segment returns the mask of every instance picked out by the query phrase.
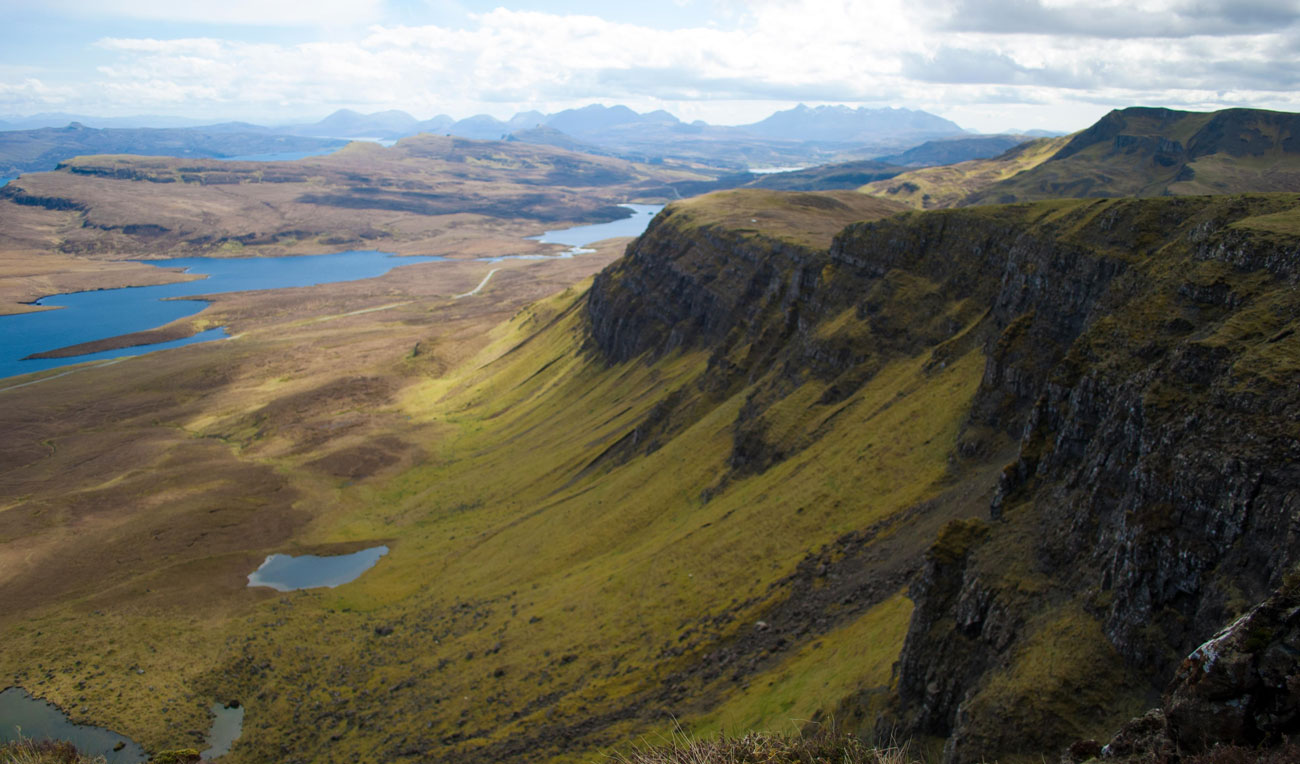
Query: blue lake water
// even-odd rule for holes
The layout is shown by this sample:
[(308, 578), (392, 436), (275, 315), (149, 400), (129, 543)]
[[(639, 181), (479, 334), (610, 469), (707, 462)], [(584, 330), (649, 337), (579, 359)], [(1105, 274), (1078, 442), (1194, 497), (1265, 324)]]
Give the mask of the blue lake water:
[[(29, 355), (155, 328), (200, 312), (208, 304), (196, 296), (234, 292), (300, 287), (377, 277), (398, 266), (445, 260), (434, 256), (400, 257), (377, 251), (349, 251), (335, 254), (261, 258), (187, 258), (147, 261), (152, 266), (183, 269), (207, 278), (173, 284), (92, 291), (51, 296), (38, 300), (36, 304), (60, 309), (0, 317), (0, 378), (81, 363), (123, 357), (227, 337), (224, 328), (216, 328), (179, 340), (57, 359), (25, 359)], [(657, 205), (622, 205), (633, 212), (629, 217), (607, 223), (547, 232), (532, 239), (571, 247), (559, 257), (570, 257), (585, 252), (583, 245), (609, 238), (640, 235), (661, 206)], [(536, 259), (555, 256), (539, 255), (514, 255), (480, 259), (491, 263), (509, 259)]]
[(21, 688), (11, 687), (0, 693), (0, 742), (12, 742), (22, 737), (37, 740), (60, 740), (72, 742), (81, 752), (93, 757), (102, 756), (108, 764), (132, 764), (145, 761), (148, 757), (142, 747), (124, 736), (100, 727), (73, 724), (61, 710), (46, 701), (33, 697)]
[(632, 216), (611, 222), (551, 231), (529, 238), (540, 242), (566, 245), (572, 247), (581, 247), (600, 240), (621, 237), (638, 237), (647, 227), (655, 215), (662, 209), (661, 205), (625, 204), (620, 206), (632, 211)]
[(283, 554), (269, 555), (259, 568), (248, 576), (250, 586), (266, 586), (282, 592), (308, 588), (333, 587), (350, 582), (374, 565), (388, 550), (388, 546), (379, 546), (344, 555), (321, 556), (311, 555), (292, 556)]
[[(176, 299), (198, 295), (307, 286), (377, 277), (400, 265), (443, 260), (438, 257), (399, 257), (376, 251), (353, 251), (335, 254), (264, 258), (183, 258), (149, 263), (204, 274), (207, 278), (173, 284), (82, 292), (42, 298), (36, 304), (61, 307), (59, 309), (0, 317), (0, 378), (72, 364), (146, 352), (141, 348), (127, 348), (71, 358), (22, 360), (28, 355), (154, 328), (200, 312), (208, 303), (194, 299)], [(150, 351), (224, 337), (224, 330), (216, 329), (182, 340), (147, 346)]]
[(0, 177), (0, 187), (2, 187), (11, 181), (15, 179), (14, 177)]

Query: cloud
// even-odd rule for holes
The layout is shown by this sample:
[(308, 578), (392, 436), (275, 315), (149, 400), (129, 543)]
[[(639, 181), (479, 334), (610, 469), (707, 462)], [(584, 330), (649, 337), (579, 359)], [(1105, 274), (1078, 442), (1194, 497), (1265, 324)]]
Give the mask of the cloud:
[[(435, 26), (374, 26), (360, 39), (329, 44), (267, 45), (206, 38), (174, 39), (104, 39), (98, 45), (119, 59), (99, 69), (108, 86), (123, 96), (172, 102), (188, 93), (224, 103), (269, 101), (305, 105), (314, 102), (402, 105), (411, 110), (447, 111), (451, 104), (478, 102), (536, 105), (573, 100), (730, 99), (879, 100), (881, 92), (890, 92), (897, 63), (853, 35), (830, 33), (823, 21), (796, 29), (780, 15), (758, 17), (751, 28), (661, 30), (610, 22), (591, 16), (497, 10), (474, 16), (467, 30)], [(814, 43), (820, 48), (817, 56), (806, 55)]]
[[(105, 59), (93, 74), (60, 81), (47, 73), (29, 72), (8, 82), (38, 77), (52, 97), (106, 113), (181, 112), (247, 118), (315, 118), (342, 106), (366, 110), (401, 108), (420, 117), (488, 112), (501, 118), (527, 108), (551, 111), (595, 101), (626, 104), (640, 110), (685, 105), (686, 115), (724, 123), (746, 122), (799, 101), (904, 106), (997, 115), (996, 105), (1025, 104), (1079, 114), (1104, 101), (1122, 105), (1149, 98), (1210, 102), (1300, 104), (1294, 62), (1300, 47), (1294, 0), (1139, 0), (1120, 6), (1117, 0), (1095, 0), (1086, 7), (1075, 0), (960, 0), (922, 4), (903, 0), (757, 0), (747, 3), (713, 0), (714, 20), (671, 30), (588, 15), (497, 10), (462, 15), (456, 25), (376, 23), (314, 42), (221, 39), (205, 34), (181, 39), (145, 36), (102, 39), (96, 48)], [(234, 0), (222, 10), (193, 10), (178, 2), (175, 13), (251, 21), (258, 10), (249, 0)], [(378, 11), (380, 0), (363, 3), (323, 0), (324, 13), (344, 18), (357, 6), (356, 19)], [(24, 108), (41, 97), (36, 90), (0, 89), (0, 110)], [(108, 0), (119, 12), (168, 13), (154, 0)], [(288, 5), (269, 3), (264, 17), (289, 22)]]
[(1114, 39), (1139, 38), (1183, 38), (1201, 35), (1219, 36), (1270, 33), (1296, 26), (1300, 18), (1300, 0), (1149, 0), (1145, 2), (1131, 2), (1127, 0), (1068, 0), (1064, 2), (1046, 2), (1042, 0), (957, 0), (947, 10), (948, 18), (937, 28), (960, 32), (1075, 36)]
[(985, 84), (1007, 84), (1029, 82), (1035, 70), (1021, 65), (1008, 56), (989, 50), (977, 50), (943, 47), (929, 57), (910, 53), (904, 54), (902, 72), (907, 77), (926, 82)]
[(904, 76), (918, 81), (957, 84), (970, 84), (1038, 86), (1076, 90), (1100, 87), (1109, 84), (1119, 84), (1123, 78), (1122, 74), (1113, 72), (1111, 64), (1103, 58), (1048, 57), (1055, 60), (1049, 65), (1029, 66), (1018, 62), (1010, 56), (991, 50), (952, 48), (943, 46), (930, 56), (904, 54), (902, 72)]
[(0, 104), (7, 106), (6, 111), (17, 112), (43, 111), (58, 108), (75, 99), (78, 94), (73, 88), (48, 84), (36, 78), (26, 77), (20, 81), (3, 76), (5, 69), (0, 69)]
[(363, 24), (376, 22), (382, 19), (385, 6), (383, 0), (223, 0), (216, 2), (200, 0), (97, 0), (93, 4), (80, 0), (42, 0), (42, 11), (78, 18), (120, 18), (191, 23), (260, 26), (291, 26), (302, 27)]

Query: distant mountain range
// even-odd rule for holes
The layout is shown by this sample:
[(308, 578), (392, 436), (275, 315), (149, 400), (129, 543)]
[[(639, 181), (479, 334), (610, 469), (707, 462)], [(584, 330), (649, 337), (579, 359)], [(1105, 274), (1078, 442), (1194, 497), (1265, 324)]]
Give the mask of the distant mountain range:
[(392, 141), (423, 133), (475, 139), (516, 141), (652, 164), (665, 163), (706, 169), (714, 178), (734, 177), (736, 184), (749, 185), (757, 178), (742, 176), (752, 168), (846, 166), (794, 177), (766, 179), (760, 185), (791, 184), (799, 188), (843, 188), (916, 168), (993, 157), (1028, 139), (1028, 135), (971, 135), (954, 122), (917, 109), (800, 105), (744, 126), (720, 126), (698, 121), (688, 123), (663, 110), (639, 113), (625, 106), (592, 105), (548, 114), (537, 111), (520, 112), (506, 121), (484, 114), (458, 120), (443, 114), (421, 121), (405, 111), (391, 110), (367, 114), (343, 108), (316, 122), (271, 126), (239, 122), (199, 125), (194, 120), (160, 117), (99, 118), (59, 113), (0, 118), (0, 176), (52, 169), (61, 161), (82, 154), (149, 154), (184, 157), (226, 158), (262, 154), (325, 151), (356, 139)]
[(955, 123), (924, 111), (895, 108), (870, 109), (841, 106), (822, 106), (810, 108), (802, 104), (792, 109), (775, 113), (764, 120), (739, 128), (756, 135), (777, 140), (797, 140), (833, 143), (868, 143), (879, 142), (882, 136), (901, 137), (914, 143), (916, 138), (957, 135), (966, 132)]
[(505, 121), (483, 114), (456, 121), (444, 114), (421, 122), (406, 112), (394, 110), (365, 115), (348, 109), (339, 110), (317, 123), (281, 126), (278, 130), (290, 134), (330, 137), (360, 136), (393, 139), (422, 132), (436, 132), (477, 139), (501, 139), (520, 131), (544, 127), (593, 144), (618, 144), (638, 140), (653, 140), (653, 136), (746, 136), (752, 139), (786, 142), (867, 145), (913, 144), (928, 138), (965, 134), (958, 124), (924, 111), (894, 108), (869, 109), (838, 106), (798, 107), (775, 113), (760, 122), (736, 127), (715, 126), (699, 121), (688, 124), (662, 109), (641, 115), (626, 106), (591, 105), (547, 115), (536, 111), (522, 112)]
[[(189, 137), (172, 136), (183, 148), (167, 148), (164, 142), (121, 134), (117, 145), (107, 138), (95, 146), (96, 151), (123, 153), (151, 152), (182, 156), (224, 156), (216, 150), (198, 149), (195, 144), (217, 140), (194, 135), (293, 136), (302, 138), (395, 140), (423, 132), (482, 140), (514, 140), (645, 162), (679, 161), (739, 172), (754, 167), (819, 165), (831, 162), (869, 159), (935, 139), (970, 136), (957, 124), (924, 111), (895, 108), (853, 108), (842, 106), (796, 107), (744, 126), (716, 126), (700, 121), (686, 123), (662, 109), (642, 114), (622, 105), (594, 105), (547, 114), (536, 111), (522, 112), (505, 121), (485, 114), (458, 120), (443, 114), (422, 121), (399, 109), (367, 114), (343, 108), (317, 122), (269, 127), (240, 122), (201, 126), (184, 119), (156, 117), (97, 118), (68, 114), (48, 114), (0, 118), (0, 129), (9, 131), (64, 127), (72, 121), (91, 129), (141, 129), (145, 123), (190, 132)], [(49, 169), (34, 158), (41, 156), (48, 166), (50, 156), (34, 148), (20, 152), (31, 161), (5, 160), (11, 168)], [(232, 149), (243, 155), (255, 152)]]

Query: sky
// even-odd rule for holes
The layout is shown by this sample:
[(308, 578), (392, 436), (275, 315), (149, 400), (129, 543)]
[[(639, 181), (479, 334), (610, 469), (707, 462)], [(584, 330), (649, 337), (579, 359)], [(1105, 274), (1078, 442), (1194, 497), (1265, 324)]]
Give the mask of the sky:
[(799, 103), (923, 109), (983, 132), (1035, 128), (1070, 131), (1085, 127), (1111, 109), (1141, 104), (1203, 111), (1238, 106), (1300, 111), (1300, 0), (645, 0), (641, 2), (509, 0), (490, 2), (436, 0), (0, 0), (0, 117), (58, 111), (106, 117), (148, 114), (278, 124), (315, 121), (342, 107), (368, 112), (399, 108), (423, 120), (443, 113), (459, 119), (484, 112), (502, 119), (532, 108), (546, 113), (593, 103), (624, 104), (642, 112), (662, 108), (688, 121), (743, 125)]

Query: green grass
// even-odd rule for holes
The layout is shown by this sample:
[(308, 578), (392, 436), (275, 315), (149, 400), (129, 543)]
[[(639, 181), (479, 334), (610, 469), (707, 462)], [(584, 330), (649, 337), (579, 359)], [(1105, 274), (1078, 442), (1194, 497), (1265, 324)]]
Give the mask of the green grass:
[(997, 157), (909, 171), (889, 179), (873, 182), (858, 188), (861, 193), (901, 203), (916, 209), (939, 209), (960, 206), (967, 197), (1043, 163), (1064, 146), (1072, 136), (1062, 136), (1054, 138), (1041, 138), (1020, 145)]
[(611, 753), (606, 760), (618, 764), (914, 764), (917, 760), (906, 748), (870, 746), (854, 737), (830, 729), (806, 736), (747, 733), (743, 735), (693, 738), (680, 733), (661, 743), (648, 743), (631, 751)]
[[(735, 609), (737, 592), (762, 592), (814, 548), (841, 533), (883, 519), (933, 494), (948, 472), (947, 455), (983, 366), (974, 352), (934, 375), (924, 373), (924, 358), (900, 360), (881, 369), (822, 432), (798, 416), (822, 390), (812, 382), (770, 409), (775, 435), (803, 449), (765, 473), (736, 480), (706, 503), (701, 496), (726, 470), (733, 424), (747, 391), (718, 402), (695, 401), (697, 417), (657, 450), (624, 463), (587, 471), (595, 455), (622, 436), (672, 391), (685, 388), (706, 369), (704, 354), (673, 355), (651, 366), (636, 361), (608, 368), (576, 351), (582, 338), (573, 293), (522, 312), (491, 347), (453, 379), (433, 380), (405, 394), (402, 408), (438, 432), (426, 463), (379, 487), (357, 489), (356, 509), (322, 528), (316, 541), (339, 541), (371, 535), (395, 538), (392, 552), (369, 575), (335, 592), (294, 596), (306, 611), (261, 646), (245, 647), (259, 653), (302, 639), (306, 649), (278, 661), (293, 683), (331, 684), (318, 667), (327, 649), (332, 664), (367, 665), (366, 643), (347, 638), (370, 618), (424, 623), (432, 631), (428, 640), (413, 634), (403, 651), (413, 663), (368, 669), (354, 691), (378, 692), (408, 677), (430, 672), (428, 693), (445, 698), (438, 719), (464, 718), (485, 736), (467, 745), (487, 745), (526, 733), (552, 714), (578, 721), (597, 708), (637, 702), (663, 673), (684, 664), (707, 640), (678, 657), (663, 658), (664, 647), (696, 644), (684, 636), (700, 616), (732, 612), (709, 640), (723, 639), (753, 619), (757, 603)], [(901, 642), (909, 608), (897, 597), (814, 649), (807, 646), (775, 686), (788, 697), (808, 691), (795, 708), (756, 685), (751, 699), (731, 688), (732, 713), (751, 721), (829, 710), (844, 692), (882, 682)], [(512, 708), (559, 691), (564, 698), (515, 720), (481, 701), (489, 686), (513, 698)], [(847, 644), (855, 633), (878, 639), (860, 673), (837, 676), (836, 657), (862, 651)], [(276, 700), (270, 709), (249, 702), (250, 717), (290, 718), (292, 709)], [(458, 601), (472, 603), (485, 614), (468, 622), (447, 616)], [(271, 696), (291, 693), (272, 678)], [(465, 669), (437, 672), (444, 659)], [(340, 755), (365, 742), (343, 740)], [(266, 740), (254, 721), (249, 738)]]
[(759, 236), (818, 249), (828, 246), (833, 236), (849, 223), (886, 216), (905, 210), (906, 206), (890, 200), (878, 199), (848, 191), (804, 192), (784, 192), (759, 189), (736, 189), (708, 194), (672, 204), (674, 226), (684, 232), (714, 226), (733, 234)]
[(971, 749), (985, 752), (1051, 750), (1053, 740), (1106, 739), (1114, 730), (1115, 720), (1139, 716), (1146, 710), (1148, 701), (1144, 687), (1134, 682), (1123, 668), (1123, 662), (1104, 635), (1098, 622), (1075, 604), (1046, 610), (1026, 629), (1028, 637), (1020, 641), (1004, 668), (994, 669), (964, 706), (978, 722), (967, 729)]
[[(772, 588), (809, 553), (840, 535), (892, 516), (950, 486), (949, 453), (983, 368), (977, 351), (953, 359), (941, 373), (925, 369), (928, 356), (887, 358), (859, 391), (833, 405), (816, 404), (825, 384), (810, 380), (767, 408), (771, 433), (792, 455), (766, 472), (718, 482), (727, 475), (735, 422), (753, 385), (716, 399), (697, 387), (709, 361), (703, 352), (609, 366), (583, 350), (582, 285), (529, 307), (495, 330), (487, 349), (437, 378), (418, 378), (369, 415), (403, 423), (423, 456), (394, 476), (346, 485), (310, 472), (275, 414), (255, 425), (244, 407), (213, 408), (181, 424), (199, 441), (270, 465), (289, 478), (300, 502), (324, 506), (293, 540), (298, 546), (387, 543), (392, 551), (369, 573), (346, 587), (279, 594), (241, 589), (243, 581), (211, 581), (232, 591), (220, 606), (149, 605), (144, 590), (165, 590), (170, 579), (199, 580), (228, 561), (174, 559), (151, 579), (132, 581), (111, 595), (51, 608), (6, 631), (5, 665), (31, 667), (14, 680), (61, 703), (91, 705), (95, 721), (123, 731), (155, 752), (188, 743), (188, 730), (205, 728), (212, 698), (239, 698), (249, 712), (230, 762), (275, 759), (282, 746), (316, 760), (375, 759), (412, 746), (432, 757), (446, 745), (466, 754), (525, 739), (550, 725), (580, 724), (607, 710), (633, 709), (564, 745), (538, 740), (533, 758), (575, 761), (602, 745), (667, 728), (634, 710), (655, 707), (659, 683), (751, 625), (780, 590)], [(907, 601), (897, 596), (832, 633), (792, 646), (787, 665), (740, 685), (692, 682), (692, 701), (679, 715), (683, 725), (707, 724), (725, 714), (778, 728), (791, 717), (829, 713), (844, 694), (885, 683), (908, 619)], [(675, 394), (674, 424), (657, 450), (624, 460), (596, 458)], [(278, 371), (257, 389), (258, 398), (297, 394), (298, 383)], [(149, 501), (157, 511), (203, 487), (177, 484)], [(842, 672), (835, 667), (846, 656), (862, 660), (860, 671)]]
[(691, 729), (696, 736), (753, 731), (779, 733), (800, 729), (851, 694), (865, 690), (889, 690), (892, 678), (891, 673), (910, 619), (912, 603), (900, 592), (854, 620), (802, 647), (777, 666), (748, 680), (752, 689), (733, 698), (694, 723)]
[(0, 764), (104, 764), (105, 760), (104, 756), (92, 757), (80, 753), (71, 743), (60, 741), (22, 739), (0, 745)]

